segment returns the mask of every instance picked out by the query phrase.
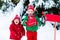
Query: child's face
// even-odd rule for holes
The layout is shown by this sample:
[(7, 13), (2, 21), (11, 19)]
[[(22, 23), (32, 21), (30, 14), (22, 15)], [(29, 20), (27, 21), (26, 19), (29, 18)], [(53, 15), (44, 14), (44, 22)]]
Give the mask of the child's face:
[(15, 19), (14, 22), (17, 26), (19, 23), (19, 19)]
[(28, 14), (29, 15), (33, 15), (34, 11), (32, 9), (28, 9), (30, 10), (27, 10)]

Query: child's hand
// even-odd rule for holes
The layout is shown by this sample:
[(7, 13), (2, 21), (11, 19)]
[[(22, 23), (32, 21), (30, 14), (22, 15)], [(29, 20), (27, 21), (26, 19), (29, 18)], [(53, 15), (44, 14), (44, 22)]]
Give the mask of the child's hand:
[(25, 34), (21, 34), (21, 36), (25, 36)]

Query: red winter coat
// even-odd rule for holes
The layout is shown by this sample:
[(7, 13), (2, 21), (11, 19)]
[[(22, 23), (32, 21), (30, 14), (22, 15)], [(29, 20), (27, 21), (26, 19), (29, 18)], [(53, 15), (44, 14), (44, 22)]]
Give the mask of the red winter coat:
[[(11, 23), (9, 30), (10, 28), (10, 39), (19, 40), (20, 40), (23, 35), (25, 35), (25, 31), (23, 27), (23, 24), (22, 26), (20, 22), (18, 25), (13, 24), (15, 23), (13, 21), (12, 23), (12, 25)], [(19, 19), (20, 21), (20, 18), (19, 17), (15, 17), (14, 20), (12, 21), (16, 20), (15, 19)]]

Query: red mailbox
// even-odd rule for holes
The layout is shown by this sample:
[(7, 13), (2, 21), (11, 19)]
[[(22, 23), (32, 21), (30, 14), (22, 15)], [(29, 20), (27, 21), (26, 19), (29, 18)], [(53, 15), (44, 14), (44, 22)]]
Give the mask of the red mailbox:
[(49, 14), (44, 14), (44, 12), (42, 12), (42, 15), (46, 17), (45, 21), (46, 20), (47, 21), (51, 21), (55, 22), (54, 27), (54, 40), (56, 40), (56, 22), (60, 22), (60, 15), (51, 14), (47, 13)]
[(48, 14), (46, 14), (47, 21), (59, 22), (60, 22), (60, 15)]

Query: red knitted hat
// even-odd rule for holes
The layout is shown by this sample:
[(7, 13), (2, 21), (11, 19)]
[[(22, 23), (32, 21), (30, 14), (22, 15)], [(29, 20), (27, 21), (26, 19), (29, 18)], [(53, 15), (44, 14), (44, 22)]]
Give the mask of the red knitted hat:
[(20, 21), (20, 18), (17, 14), (14, 19), (15, 21), (15, 19), (19, 19)]
[(28, 5), (28, 6), (27, 10), (32, 9), (34, 12), (34, 6), (32, 5)]

